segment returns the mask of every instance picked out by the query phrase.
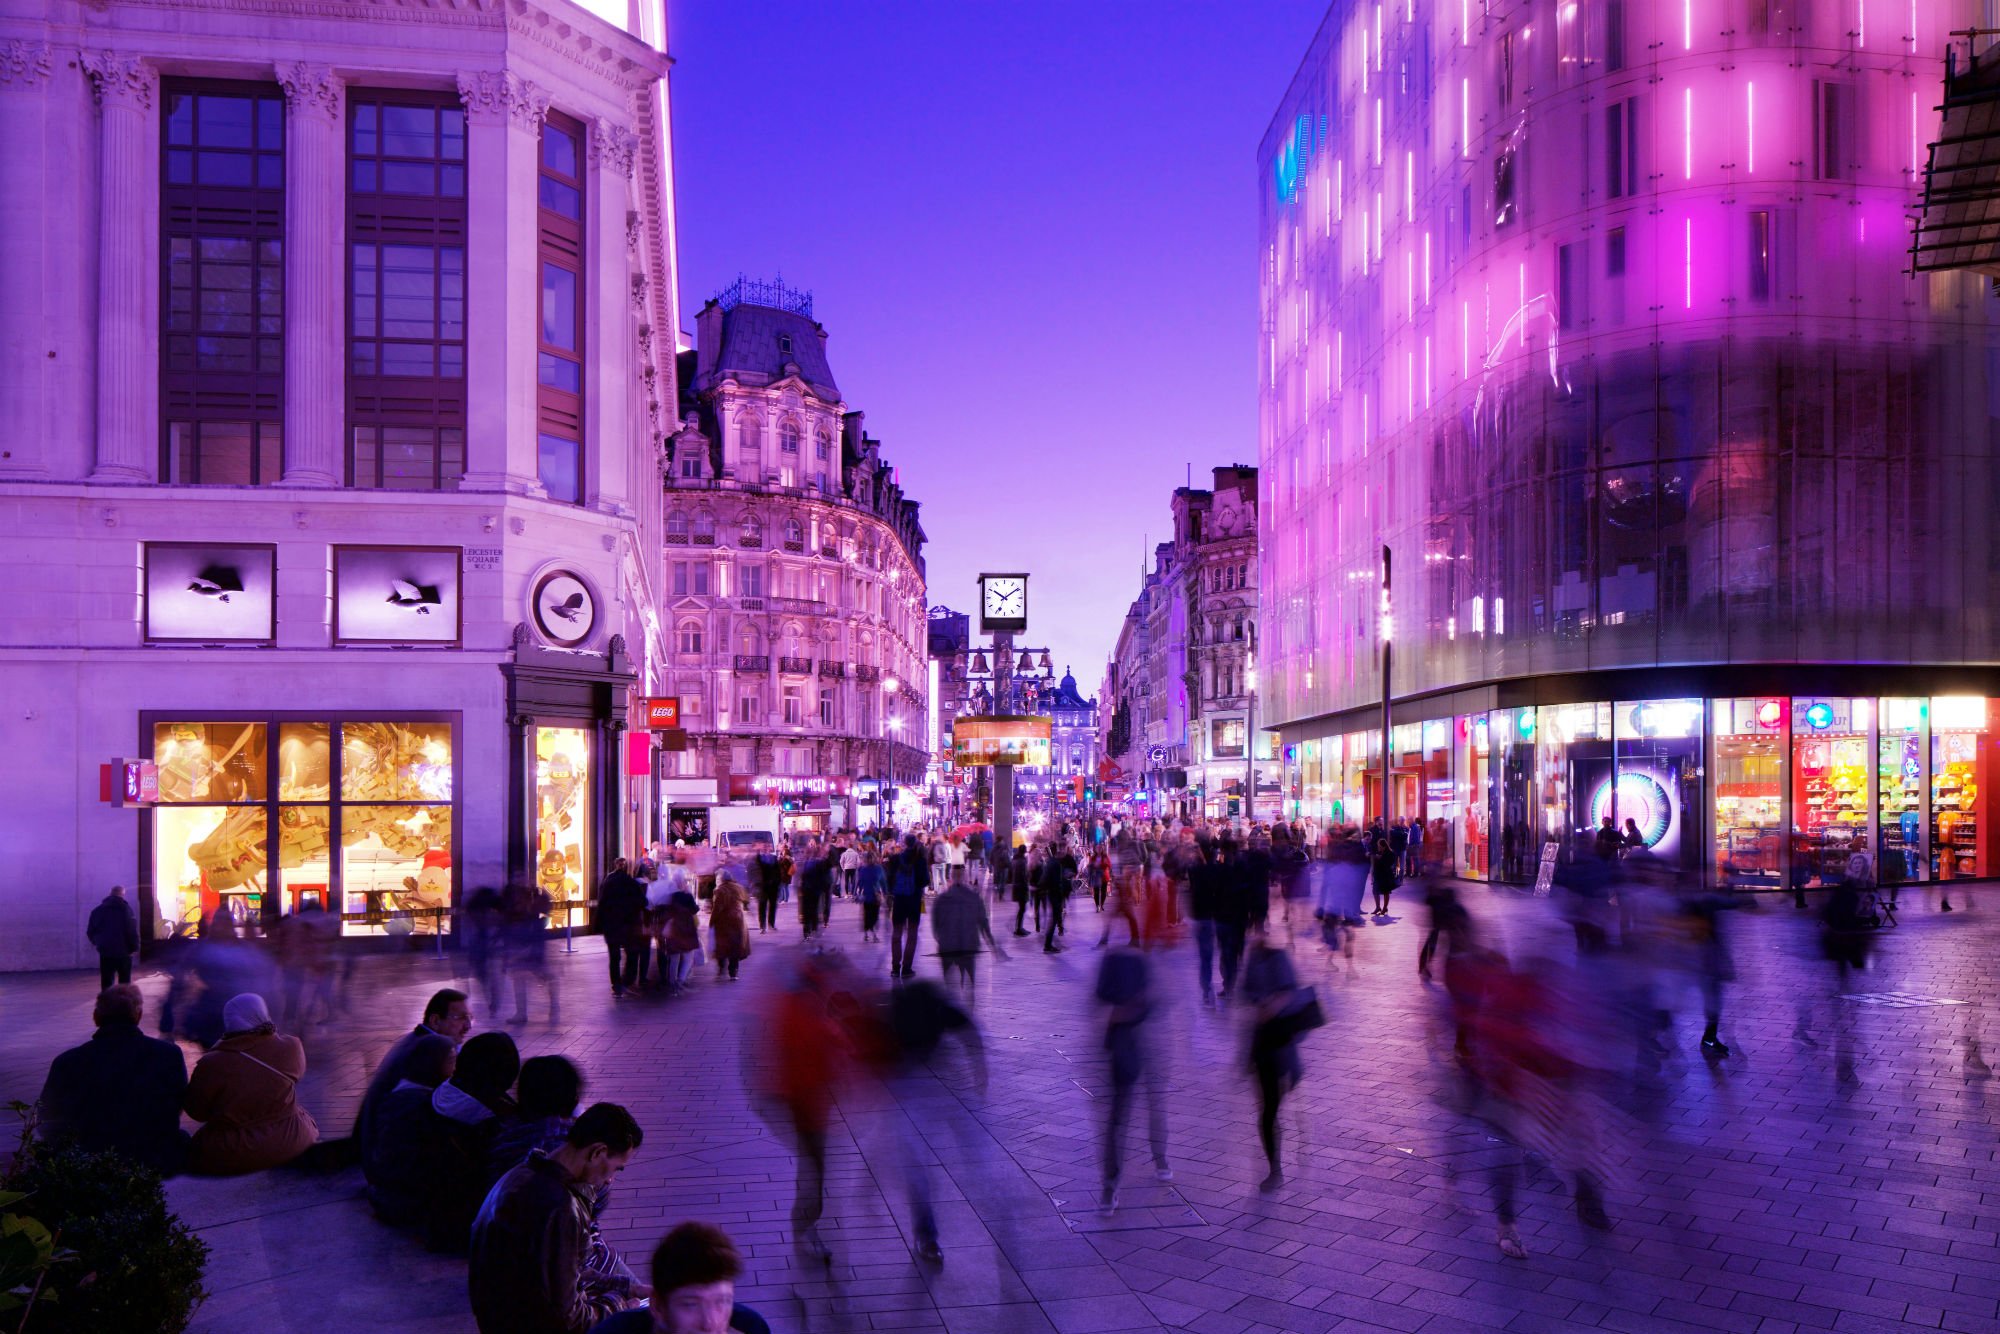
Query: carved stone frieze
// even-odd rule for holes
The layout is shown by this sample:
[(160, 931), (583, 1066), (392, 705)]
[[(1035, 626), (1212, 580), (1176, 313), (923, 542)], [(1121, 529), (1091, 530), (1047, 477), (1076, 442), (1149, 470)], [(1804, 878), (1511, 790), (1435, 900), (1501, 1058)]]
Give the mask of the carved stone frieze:
[(605, 165), (629, 179), (632, 175), (638, 143), (637, 135), (627, 127), (602, 120), (593, 123), (588, 152), (591, 163)]
[(157, 73), (144, 58), (106, 51), (82, 52), (81, 62), (92, 83), (94, 96), (99, 105), (132, 106), (142, 110), (150, 109), (158, 83)]
[(546, 117), (551, 98), (546, 90), (508, 71), (469, 71), (458, 74), (458, 89), (469, 119), (475, 122), (494, 123), (509, 120), (523, 128), (538, 129)]
[(344, 82), (329, 65), (292, 62), (277, 66), (278, 78), (287, 100), (289, 110), (295, 115), (316, 113), (332, 124), (339, 124), (343, 112)]
[(33, 87), (47, 78), (52, 70), (52, 50), (46, 43), (34, 43), (19, 38), (0, 43), (0, 89)]

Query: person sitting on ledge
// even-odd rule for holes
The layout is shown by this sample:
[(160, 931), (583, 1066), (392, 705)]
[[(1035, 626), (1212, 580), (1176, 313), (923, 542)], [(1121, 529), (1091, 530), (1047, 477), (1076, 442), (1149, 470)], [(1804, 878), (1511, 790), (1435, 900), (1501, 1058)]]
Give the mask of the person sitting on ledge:
[(431, 1132), (438, 1119), (431, 1106), (434, 1092), (453, 1075), (458, 1050), (450, 1038), (432, 1032), (421, 1036), (405, 1050), (397, 1069), (395, 1086), (380, 1100), (368, 1120), (369, 1140), (359, 1148), (370, 1203), (379, 1219), (394, 1225), (409, 1225), (421, 1221), (428, 1197), (428, 1181), (437, 1137)]
[(652, 1261), (653, 1296), (650, 1310), (631, 1310), (610, 1317), (595, 1326), (590, 1334), (751, 1334), (770, 1334), (769, 1325), (755, 1312), (734, 1302), (734, 1285), (743, 1268), (738, 1248), (720, 1228), (690, 1221), (671, 1229), (654, 1250)]
[(488, 1187), (487, 1164), (497, 1137), (520, 1116), (511, 1089), (522, 1068), (518, 1050), (511, 1036), (497, 1031), (471, 1037), (460, 1050), (452, 1078), (439, 1086), (432, 1097), (434, 1142), (426, 1242), (432, 1249), (458, 1253), (466, 1247), (470, 1226)]
[(240, 1175), (289, 1163), (315, 1145), (319, 1130), (309, 1113), (297, 1103), (297, 1085), (307, 1066), (303, 1047), (297, 1038), (278, 1033), (262, 996), (247, 992), (231, 998), (223, 1008), (224, 1038), (196, 1063), (183, 1105), (190, 1118), (203, 1123), (192, 1139), (190, 1171), (207, 1175)]
[(91, 1040), (59, 1054), (52, 1063), (39, 1099), (39, 1133), (45, 1140), (70, 1142), (90, 1151), (115, 1151), (162, 1175), (172, 1175), (184, 1166), (190, 1137), (180, 1128), (180, 1110), (188, 1085), (185, 1057), (173, 1042), (146, 1036), (139, 1030), (145, 1001), (138, 987), (125, 982), (101, 990), (92, 1013), (96, 1029)]
[(561, 1145), (551, 1152), (532, 1150), (526, 1161), (505, 1173), (487, 1196), (472, 1225), (468, 1285), (470, 1301), (480, 1334), (586, 1334), (597, 1321), (649, 1295), (647, 1287), (629, 1279), (609, 1283), (588, 1267), (594, 1199), (630, 1161), (643, 1139), (642, 1131), (625, 1107), (597, 1102), (579, 1116)]

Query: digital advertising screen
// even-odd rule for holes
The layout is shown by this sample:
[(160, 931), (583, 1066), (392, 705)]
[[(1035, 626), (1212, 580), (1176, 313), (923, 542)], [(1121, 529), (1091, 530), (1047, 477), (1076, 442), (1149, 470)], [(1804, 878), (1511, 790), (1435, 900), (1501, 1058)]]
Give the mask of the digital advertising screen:
[(960, 766), (1048, 766), (1051, 762), (1051, 720), (1045, 716), (1015, 716), (994, 715), (963, 717), (954, 721), (952, 732), (954, 763)]

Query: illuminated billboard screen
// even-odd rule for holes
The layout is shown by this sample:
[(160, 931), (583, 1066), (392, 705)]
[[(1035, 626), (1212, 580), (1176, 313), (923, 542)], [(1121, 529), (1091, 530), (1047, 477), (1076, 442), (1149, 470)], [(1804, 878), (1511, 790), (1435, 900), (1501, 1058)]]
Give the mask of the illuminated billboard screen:
[(993, 716), (963, 717), (955, 720), (952, 729), (954, 761), (959, 766), (1015, 765), (1020, 766), (1046, 766), (1050, 764), (1051, 720), (1045, 716)]

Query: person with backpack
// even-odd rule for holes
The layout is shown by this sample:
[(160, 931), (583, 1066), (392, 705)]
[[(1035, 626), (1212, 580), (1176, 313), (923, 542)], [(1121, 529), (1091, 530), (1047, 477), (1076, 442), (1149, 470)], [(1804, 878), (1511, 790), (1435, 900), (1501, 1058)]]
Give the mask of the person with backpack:
[(931, 886), (931, 862), (919, 839), (913, 834), (906, 836), (903, 850), (895, 856), (888, 870), (891, 923), (891, 977), (913, 977), (919, 924), (923, 911), (925, 893)]
[(122, 885), (114, 885), (104, 899), (92, 909), (87, 921), (86, 938), (98, 955), (100, 966), (100, 992), (115, 983), (127, 984), (131, 983), (132, 961), (139, 948), (138, 920)]

